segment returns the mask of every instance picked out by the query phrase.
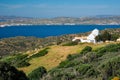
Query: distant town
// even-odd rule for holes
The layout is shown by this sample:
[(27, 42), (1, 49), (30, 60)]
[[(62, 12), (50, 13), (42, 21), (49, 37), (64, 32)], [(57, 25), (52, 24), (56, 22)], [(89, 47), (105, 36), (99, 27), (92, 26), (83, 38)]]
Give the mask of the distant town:
[(46, 19), (34, 18), (24, 17), (8, 16), (0, 16), (0, 27), (13, 26), (29, 25), (120, 25), (120, 16), (110, 16), (100, 15), (102, 16), (98, 15), (100, 16), (85, 17), (76, 18), (74, 17), (59, 17)]

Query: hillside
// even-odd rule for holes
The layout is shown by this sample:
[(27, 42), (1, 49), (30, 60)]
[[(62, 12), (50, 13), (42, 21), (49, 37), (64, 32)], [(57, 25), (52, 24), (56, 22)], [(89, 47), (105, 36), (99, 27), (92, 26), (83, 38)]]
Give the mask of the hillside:
[[(71, 39), (75, 36), (80, 36), (87, 35), (90, 33), (88, 32), (89, 33), (75, 34), (66, 35), (51, 37), (44, 38), (26, 37), (18, 37), (2, 39), (0, 41), (0, 56), (1, 54), (0, 62), (5, 62), (15, 67), (20, 70), (24, 71), (30, 80), (78, 80), (110, 80), (114, 77), (119, 77), (120, 73), (120, 67), (119, 69), (120, 63), (120, 43), (118, 42), (113, 41), (100, 43), (95, 44), (89, 43), (72, 42)], [(109, 32), (112, 36), (116, 38), (116, 34), (118, 38), (119, 35), (120, 37), (119, 31), (120, 33), (120, 29), (107, 29), (99, 32), (101, 32), (101, 36), (105, 31)], [(38, 72), (36, 71), (40, 70), (39, 73), (41, 74), (37, 74)], [(31, 77), (34, 76), (36, 77)], [(38, 79), (33, 79), (36, 78)]]
[[(95, 50), (88, 46), (85, 47), (80, 53), (76, 54), (74, 54), (67, 56), (67, 59), (59, 64), (60, 65), (55, 68), (54, 68), (47, 73), (41, 80), (110, 80), (114, 78), (115, 77), (120, 77), (120, 66), (119, 68), (120, 64), (120, 43), (116, 44), (110, 44), (103, 47), (99, 48)], [(120, 79), (116, 79), (114, 80), (118, 80)]]
[[(120, 61), (119, 58), (120, 43), (114, 42), (112, 43), (94, 44), (90, 44), (86, 43), (82, 44), (80, 43), (76, 45), (72, 46), (55, 45), (47, 47), (47, 48), (40, 49), (33, 51), (29, 51), (23, 54), (16, 54), (9, 56), (3, 57), (0, 61), (3, 61), (9, 63), (14, 66), (17, 67), (18, 67), (19, 70), (23, 70), (27, 75), (31, 73), (32, 73), (32, 71), (37, 69), (41, 66), (44, 66), (47, 70), (48, 71), (47, 74), (42, 77), (42, 80), (102, 80), (102, 78), (104, 78), (104, 73), (106, 78), (107, 75), (107, 79), (105, 79), (103, 80), (108, 80), (109, 77), (110, 79), (116, 76), (120, 77), (119, 76), (119, 70), (120, 70), (118, 66), (120, 65), (119, 62)], [(106, 73), (112, 66), (112, 72), (108, 73)], [(91, 48), (86, 49), (86, 46), (90, 46)], [(103, 64), (106, 67), (101, 68)], [(46, 54), (42, 55), (43, 54), (43, 50)], [(110, 67), (106, 65), (108, 65), (112, 64)], [(41, 56), (37, 54), (39, 54), (40, 52)], [(36, 80), (36, 79), (30, 79), (32, 80)], [(112, 62), (109, 64), (108, 63), (108, 62)], [(103, 69), (103, 72), (100, 70)], [(116, 65), (116, 67), (113, 66)], [(38, 78), (37, 80), (40, 80)], [(47, 50), (48, 52), (45, 51)], [(66, 44), (65, 42), (64, 44)], [(104, 72), (105, 71), (105, 74)]]
[[(31, 64), (31, 65), (27, 67), (23, 67), (18, 69), (25, 71), (24, 72), (28, 74), (29, 73), (33, 70), (39, 67), (40, 66), (44, 66), (48, 71), (57, 66), (58, 66), (61, 61), (64, 61), (69, 54), (75, 54), (81, 51), (84, 47), (88, 45), (92, 47), (94, 48), (92, 49), (95, 49), (106, 45), (110, 43), (96, 45), (92, 44), (88, 44), (87, 43), (83, 44), (79, 44), (74, 46), (62, 46), (58, 45), (50, 46), (48, 52), (48, 54), (44, 56), (36, 58), (34, 58), (28, 62)], [(30, 53), (26, 53), (29, 54), (30, 56)]]
[[(58, 45), (64, 42), (69, 42), (76, 36), (82, 36), (87, 35), (91, 32), (87, 32), (87, 33), (71, 34), (67, 35), (55, 36), (43, 38), (29, 37), (22, 37), (24, 36), (15, 37), (0, 39), (0, 55), (1, 57), (5, 55), (14, 54), (23, 53), (30, 50), (34, 50), (46, 47), (52, 45)], [(116, 29), (106, 29), (106, 30), (107, 31), (111, 34), (120, 36), (119, 31), (120, 33), (120, 28)], [(105, 30), (103, 30), (101, 31), (99, 32), (102, 33), (105, 31)]]

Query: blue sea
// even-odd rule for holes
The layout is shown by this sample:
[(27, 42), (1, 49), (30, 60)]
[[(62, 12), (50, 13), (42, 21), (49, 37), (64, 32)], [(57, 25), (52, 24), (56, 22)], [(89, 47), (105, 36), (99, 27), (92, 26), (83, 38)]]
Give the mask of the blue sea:
[(42, 38), (52, 36), (57, 36), (67, 34), (81, 33), (90, 31), (96, 28), (100, 30), (103, 30), (109, 28), (120, 28), (120, 25), (31, 25), (33, 26), (29, 25), (31, 26), (16, 26), (6, 27), (0, 28), (0, 38), (16, 37), (17, 36), (32, 36)]

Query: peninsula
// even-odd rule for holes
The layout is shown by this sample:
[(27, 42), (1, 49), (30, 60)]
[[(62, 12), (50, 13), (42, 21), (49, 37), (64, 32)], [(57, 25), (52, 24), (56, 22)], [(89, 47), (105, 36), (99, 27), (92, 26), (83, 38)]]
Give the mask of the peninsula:
[(81, 17), (77, 18), (73, 17), (62, 17), (50, 18), (46, 19), (36, 18), (23, 17), (9, 16), (0, 16), (0, 27), (11, 26), (31, 25), (120, 25), (120, 16), (112, 16), (98, 15), (100, 16), (85, 17)]

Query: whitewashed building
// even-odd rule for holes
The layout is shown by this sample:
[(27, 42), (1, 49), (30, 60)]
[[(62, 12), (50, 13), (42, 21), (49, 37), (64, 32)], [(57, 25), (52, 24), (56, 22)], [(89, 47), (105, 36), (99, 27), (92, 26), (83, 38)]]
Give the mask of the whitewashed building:
[(95, 41), (96, 36), (100, 35), (99, 34), (99, 30), (98, 29), (94, 29), (91, 33), (91, 34), (86, 37), (75, 37), (72, 41), (80, 40), (82, 43), (85, 42), (92, 43), (96, 43), (96, 39)]
[(116, 41), (120, 42), (120, 38), (119, 37)]

